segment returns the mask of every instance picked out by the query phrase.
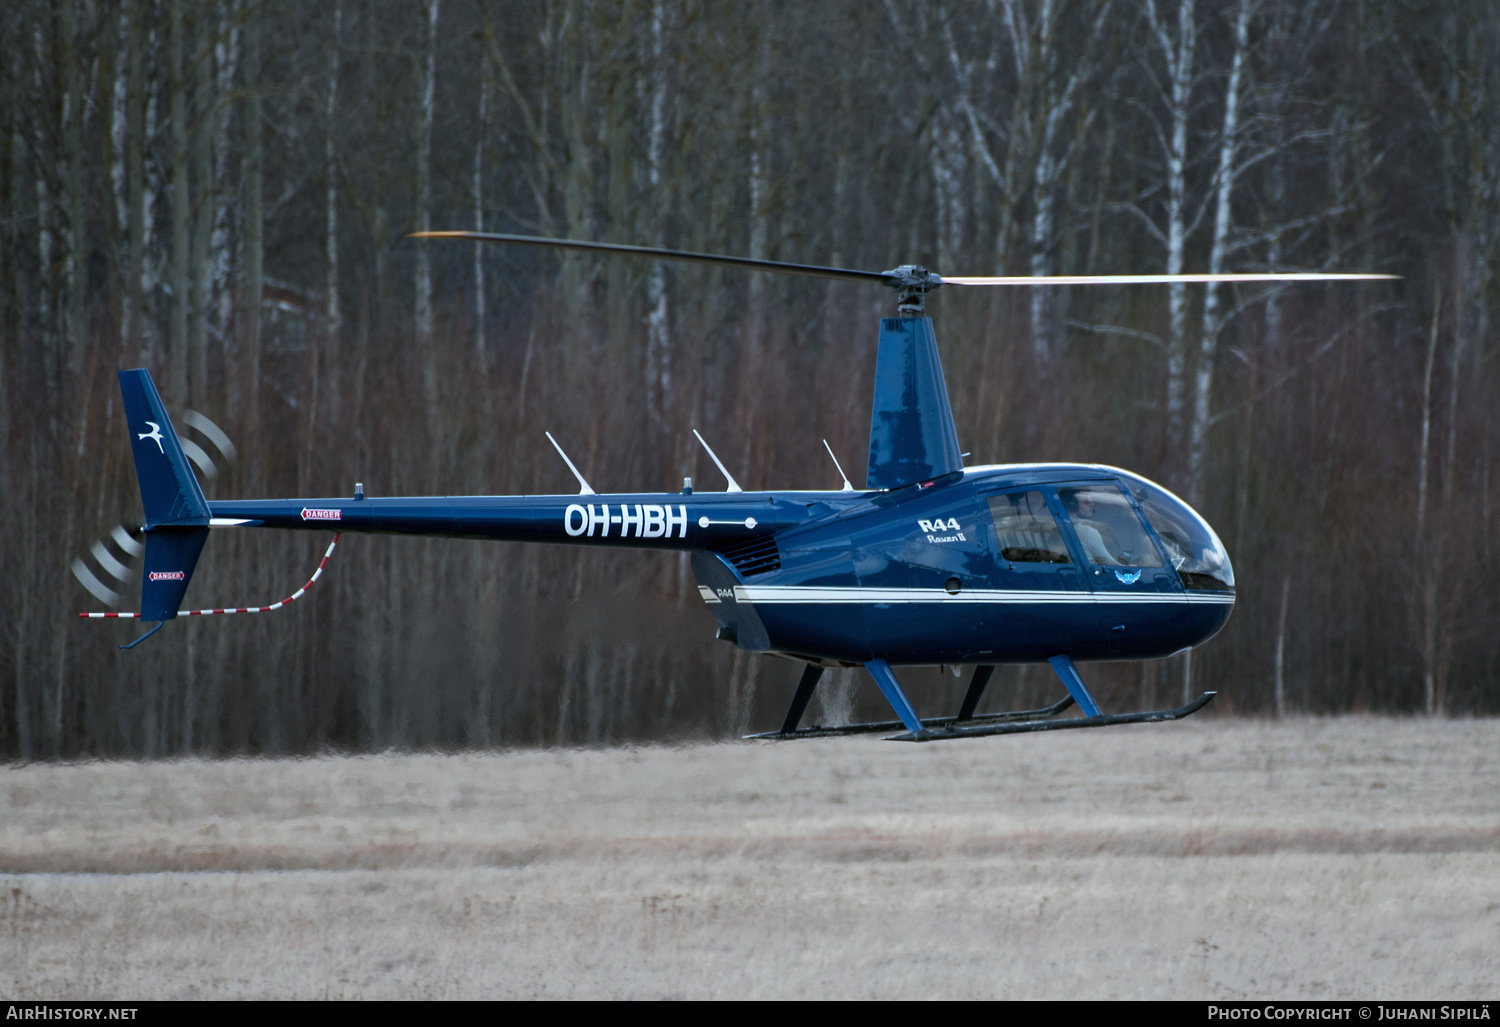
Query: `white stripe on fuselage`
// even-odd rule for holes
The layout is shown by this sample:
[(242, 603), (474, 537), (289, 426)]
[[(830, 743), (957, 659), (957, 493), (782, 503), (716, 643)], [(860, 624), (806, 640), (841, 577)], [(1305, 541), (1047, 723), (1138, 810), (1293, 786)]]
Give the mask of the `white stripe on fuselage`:
[[(1181, 604), (1231, 605), (1235, 601), (1233, 593), (1153, 593), (1050, 591), (992, 589), (964, 589), (954, 595), (941, 588), (892, 588), (793, 586), (734, 586), (735, 601), (766, 604), (906, 604), (945, 603), (1027, 605), (1126, 604), (1138, 605)], [(710, 602), (718, 601), (711, 590), (700, 587), (700, 593)]]

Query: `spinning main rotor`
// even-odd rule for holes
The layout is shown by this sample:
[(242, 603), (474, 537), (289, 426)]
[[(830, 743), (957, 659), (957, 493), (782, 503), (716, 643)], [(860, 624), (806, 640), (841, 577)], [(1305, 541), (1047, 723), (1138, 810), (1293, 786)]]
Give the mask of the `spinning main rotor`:
[(943, 277), (919, 265), (902, 265), (886, 271), (866, 271), (631, 245), (468, 231), (428, 231), (412, 233), (413, 238), (443, 238), (569, 249), (608, 254), (644, 256), (653, 259), (698, 263), (846, 281), (878, 283), (898, 291), (897, 311), (902, 315), (921, 315), (926, 294), (944, 285), (971, 286), (1126, 285), (1136, 284), (1382, 280), (1400, 277), (1390, 274), (1306, 272), (1211, 274), (992, 276)]

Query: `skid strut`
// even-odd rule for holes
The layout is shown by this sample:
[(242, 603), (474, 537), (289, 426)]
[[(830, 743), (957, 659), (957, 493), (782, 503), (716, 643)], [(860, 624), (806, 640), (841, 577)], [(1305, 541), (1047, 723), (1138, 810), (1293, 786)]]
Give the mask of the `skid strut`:
[(958, 714), (954, 720), (957, 722), (968, 721), (972, 719), (977, 706), (995, 669), (993, 665), (981, 665), (976, 668)]
[(1102, 716), (1102, 711), (1089, 693), (1076, 668), (1069, 657), (1065, 655), (1057, 655), (1047, 660), (1079, 706), (1085, 717), (1094, 718)]
[[(888, 740), (925, 742), (960, 738), (1177, 720), (1198, 712), (1217, 695), (1208, 691), (1184, 706), (1169, 709), (1104, 716), (1068, 655), (1057, 655), (1048, 660), (1070, 695), (1045, 708), (984, 715), (974, 713), (995, 668), (985, 664), (977, 667), (957, 716), (920, 720), (904, 694), (886, 660), (875, 660), (865, 665), (901, 719), (894, 721), (796, 728), (824, 669), (810, 665), (805, 669), (781, 730), (744, 736), (751, 739), (780, 739), (830, 737), (908, 729)], [(1076, 718), (1054, 719), (1076, 703), (1085, 715)]]
[[(827, 726), (819, 725), (797, 729), (810, 698), (823, 672), (823, 668), (809, 665), (804, 671), (786, 718), (780, 730), (746, 735), (746, 739), (777, 739), (833, 737), (903, 730), (907, 726), (900, 720)], [(940, 729), (959, 724), (982, 725), (1036, 720), (1056, 716), (1075, 704), (1071, 694), (1048, 707), (975, 716), (974, 711), (994, 671), (993, 665), (979, 665), (976, 669), (958, 715), (954, 717), (931, 718), (922, 722), (925, 729)]]
[(802, 675), (792, 702), (779, 734), (783, 736), (789, 736), (795, 733), (798, 724), (803, 715), (815, 688), (824, 672), (824, 667), (808, 664)]

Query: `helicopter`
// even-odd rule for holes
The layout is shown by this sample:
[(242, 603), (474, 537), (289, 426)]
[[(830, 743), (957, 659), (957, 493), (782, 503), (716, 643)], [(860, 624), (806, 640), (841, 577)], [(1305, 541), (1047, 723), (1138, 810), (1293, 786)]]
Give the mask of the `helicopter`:
[[(699, 433), (693, 432), (727, 482), (722, 492), (695, 491), (689, 478), (679, 492), (599, 494), (553, 438), (546, 435), (580, 485), (578, 495), (376, 497), (357, 484), (351, 497), (207, 501), (147, 369), (121, 370), (119, 378), (145, 517), (141, 611), (83, 614), (87, 618), (137, 618), (157, 625), (123, 648), (132, 648), (180, 616), (274, 611), (301, 597), (319, 579), (343, 531), (687, 551), (698, 590), (717, 623), (717, 637), (750, 652), (781, 656), (806, 664), (782, 726), (750, 738), (795, 739), (898, 731), (891, 739), (915, 742), (1182, 719), (1204, 708), (1217, 693), (1207, 692), (1177, 708), (1105, 714), (1077, 670), (1080, 662), (1161, 659), (1206, 643), (1227, 623), (1235, 602), (1235, 576), (1228, 553), (1208, 521), (1167, 489), (1123, 468), (1074, 462), (965, 466), (925, 297), (940, 286), (1008, 286), (1364, 280), (1394, 278), (1383, 274), (1303, 272), (1233, 274), (945, 277), (918, 265), (867, 271), (621, 244), (466, 231), (414, 232), (416, 238), (465, 240), (680, 261), (874, 284), (897, 292), (896, 316), (880, 319), (865, 487), (856, 489), (829, 448), (844, 485), (838, 490), (744, 490)], [(178, 609), (211, 529), (248, 527), (338, 531), (311, 580), (286, 600), (267, 606), (182, 611)], [(802, 727), (801, 719), (825, 670), (863, 666), (895, 712), (895, 721)], [(1067, 694), (1046, 708), (979, 715), (975, 712), (997, 665), (1047, 663)], [(894, 668), (926, 665), (975, 668), (958, 712), (951, 716), (921, 718), (901, 686)], [(1059, 716), (1076, 704), (1081, 716)]]

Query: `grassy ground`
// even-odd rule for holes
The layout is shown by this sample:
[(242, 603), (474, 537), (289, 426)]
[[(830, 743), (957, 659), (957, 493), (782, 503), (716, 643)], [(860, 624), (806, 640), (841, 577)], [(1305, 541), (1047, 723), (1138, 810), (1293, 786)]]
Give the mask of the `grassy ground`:
[(872, 739), (479, 755), (23, 766), (0, 769), (0, 997), (854, 997), (1497, 998), (1500, 979), (1500, 723), (1349, 718), (1275, 723), (1223, 720), (913, 746)]

